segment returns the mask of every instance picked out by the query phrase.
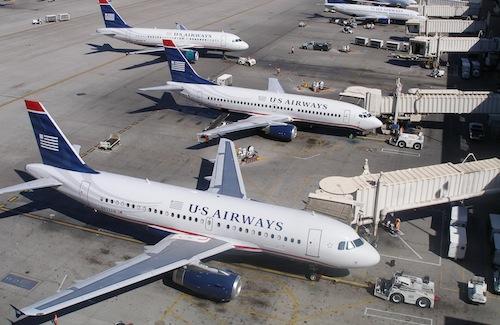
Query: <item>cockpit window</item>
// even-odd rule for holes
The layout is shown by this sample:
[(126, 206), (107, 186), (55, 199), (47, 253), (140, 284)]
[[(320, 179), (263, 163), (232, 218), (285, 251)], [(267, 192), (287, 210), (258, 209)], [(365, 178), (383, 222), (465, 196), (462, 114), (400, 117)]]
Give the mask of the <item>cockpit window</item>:
[(363, 112), (365, 113), (359, 114), (360, 119), (361, 118), (368, 118), (372, 116), (369, 112)]
[(364, 241), (360, 238), (357, 239), (353, 241), (341, 241), (338, 246), (338, 250), (350, 250), (363, 245), (364, 243)]
[(233, 39), (232, 42), (242, 42), (242, 40), (238, 38), (239, 39)]
[(364, 243), (362, 239), (360, 238), (357, 239), (353, 241), (353, 242), (356, 247), (362, 246)]

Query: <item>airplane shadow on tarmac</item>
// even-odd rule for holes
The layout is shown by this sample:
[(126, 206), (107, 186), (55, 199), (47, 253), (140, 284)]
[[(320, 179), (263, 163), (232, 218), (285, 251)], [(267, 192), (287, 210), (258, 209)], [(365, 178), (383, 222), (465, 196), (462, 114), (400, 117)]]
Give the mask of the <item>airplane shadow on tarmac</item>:
[[(21, 193), (21, 195), (30, 200), (31, 202), (15, 209), (0, 213), (0, 219), (16, 216), (25, 213), (34, 213), (41, 210), (50, 209), (95, 228), (126, 235), (141, 241), (148, 245), (154, 245), (170, 233), (114, 218), (91, 209), (77, 201), (53, 189), (39, 189), (34, 191)], [(300, 275), (306, 274), (309, 270), (309, 264), (302, 262), (293, 261), (289, 259), (265, 254), (245, 252), (230, 251), (209, 258), (209, 259), (227, 263), (244, 263), (263, 268)], [(121, 294), (131, 290), (162, 279), (164, 284), (184, 292), (197, 296), (187, 289), (174, 284), (168, 278), (161, 275), (112, 292), (102, 296), (53, 313), (45, 316), (37, 317), (29, 317), (23, 316), (12, 324), (38, 324), (54, 319), (55, 313), (59, 317)], [(211, 174), (212, 163), (207, 160), (202, 160), (200, 168), (199, 180), (197, 188), (201, 190), (208, 188), (208, 181), (203, 177)], [(341, 277), (349, 274), (349, 270), (319, 267), (318, 271), (325, 275)], [(34, 180), (29, 174), (23, 171), (15, 170), (24, 181)]]

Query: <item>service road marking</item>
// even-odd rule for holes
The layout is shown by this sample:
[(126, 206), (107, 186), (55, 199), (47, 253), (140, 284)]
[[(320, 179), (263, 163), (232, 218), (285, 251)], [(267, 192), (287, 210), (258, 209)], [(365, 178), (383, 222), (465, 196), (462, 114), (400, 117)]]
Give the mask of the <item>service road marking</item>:
[(322, 154), (318, 154), (308, 157), (300, 157), (294, 156), (294, 158), (303, 160), (307, 160), (313, 158), (314, 158), (321, 155)]
[(373, 308), (368, 308), (368, 306), (365, 310), (364, 315), (367, 316), (377, 318), (399, 322), (408, 324), (425, 325), (433, 325), (433, 319), (429, 318), (420, 317), (406, 314), (391, 312), (386, 311)]
[(417, 253), (405, 240), (403, 240), (401, 236), (398, 236), (399, 239), (414, 253), (418, 258), (422, 260), (423, 259), (422, 256)]
[(416, 153), (407, 151), (400, 150), (387, 148), (383, 148), (382, 147), (381, 152), (392, 154), (397, 154), (405, 156), (418, 157), (420, 157), (420, 153)]

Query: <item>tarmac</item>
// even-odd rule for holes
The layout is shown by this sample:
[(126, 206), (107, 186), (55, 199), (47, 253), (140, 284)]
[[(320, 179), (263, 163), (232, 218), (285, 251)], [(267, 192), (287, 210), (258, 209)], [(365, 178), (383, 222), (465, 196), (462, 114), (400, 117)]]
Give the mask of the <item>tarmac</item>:
[[(41, 161), (23, 102), (25, 98), (41, 100), (72, 143), (82, 145), (82, 157), (92, 168), (193, 188), (205, 189), (208, 183), (202, 178), (210, 172), (206, 160), (215, 157), (216, 143), (197, 145), (196, 134), (218, 116), (218, 112), (197, 105), (176, 94), (140, 93), (139, 88), (163, 84), (170, 77), (162, 55), (124, 55), (140, 47), (95, 34), (95, 29), (102, 26), (102, 18), (96, 1), (30, 1), (0, 7), (0, 139), (0, 188), (21, 182), (25, 164)], [(490, 245), (485, 235), (487, 213), (499, 208), (494, 199), (470, 201), (474, 208), (469, 235), (470, 248), (463, 262), (446, 259), (446, 234), (449, 205), (402, 214), (402, 237), (392, 237), (382, 231), (376, 244), (383, 260), (375, 267), (362, 270), (322, 270), (326, 276), (318, 282), (307, 281), (303, 275), (308, 265), (273, 257), (232, 252), (217, 256), (209, 264), (231, 269), (241, 274), (244, 281), (242, 295), (230, 303), (219, 304), (189, 295), (157, 281), (61, 317), (60, 324), (113, 324), (119, 321), (136, 324), (223, 324), (246, 323), (286, 324), (453, 324), (474, 322), (492, 324), (500, 315), (500, 298), (490, 293), (485, 306), (470, 305), (465, 297), (464, 284), (474, 273), (487, 276), (491, 288)], [(233, 85), (261, 89), (267, 88), (267, 78), (275, 76), (277, 66), (281, 71), (278, 77), (287, 92), (334, 98), (347, 86), (358, 85), (383, 89), (384, 94), (393, 92), (397, 76), (401, 78), (404, 88), (445, 88), (447, 80), (427, 77), (429, 70), (389, 60), (389, 51), (352, 45), (349, 55), (337, 50), (360, 36), (389, 40), (404, 40), (404, 25), (376, 26), (373, 31), (357, 27), (352, 34), (344, 34), (341, 27), (328, 21), (338, 14), (324, 13), (321, 3), (302, 0), (282, 0), (158, 1), (116, 0), (112, 3), (131, 26), (174, 28), (177, 21), (192, 29), (224, 30), (238, 35), (251, 45), (247, 51), (229, 54), (229, 60), (222, 60), (219, 53), (211, 52), (193, 65), (200, 75), (213, 78), (224, 73), (233, 74)], [(141, 253), (145, 244), (153, 244), (162, 237), (158, 233), (99, 214), (50, 189), (35, 192), (0, 196), (0, 315), (3, 323), (15, 316), (8, 304), (23, 307), (68, 287), (74, 280), (86, 278)], [(254, 145), (262, 159), (241, 166), (248, 195), (253, 199), (300, 209), (305, 208), (308, 193), (317, 189), (319, 180), (330, 175), (359, 176), (366, 158), (373, 173), (460, 160), (472, 149), (482, 158), (499, 156), (495, 144), (468, 143), (464, 121), (457, 116), (432, 116), (424, 121), (426, 141), (423, 151), (400, 150), (368, 137), (349, 138), (346, 130), (300, 127), (298, 137), (289, 143), (268, 140), (256, 132), (246, 132), (229, 136), (238, 148)], [(411, 305), (395, 305), (372, 296), (370, 284), (378, 277), (387, 277), (402, 269), (433, 278), (440, 300), (432, 310), (423, 310)], [(71, 21), (31, 25), (31, 19), (64, 12), (71, 13)], [(334, 48), (328, 52), (300, 50), (300, 44), (311, 40), (332, 42)], [(304, 81), (324, 80), (330, 90), (317, 94), (296, 88)], [(121, 144), (107, 153), (95, 148), (112, 133), (120, 133)], [(237, 56), (251, 56), (257, 60), (257, 66), (249, 67), (236, 65)], [(9, 279), (26, 279), (14, 286)], [(307, 27), (298, 27), (299, 21), (304, 21)]]

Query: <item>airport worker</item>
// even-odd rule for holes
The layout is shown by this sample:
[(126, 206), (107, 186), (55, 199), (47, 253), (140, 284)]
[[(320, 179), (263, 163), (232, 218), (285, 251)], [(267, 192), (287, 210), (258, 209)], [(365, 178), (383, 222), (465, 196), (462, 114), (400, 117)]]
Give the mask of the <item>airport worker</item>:
[(400, 218), (396, 218), (395, 221), (395, 228), (396, 232), (399, 232), (400, 228), (401, 221)]
[(290, 53), (293, 54), (294, 54), (294, 46), (292, 46), (290, 50)]

